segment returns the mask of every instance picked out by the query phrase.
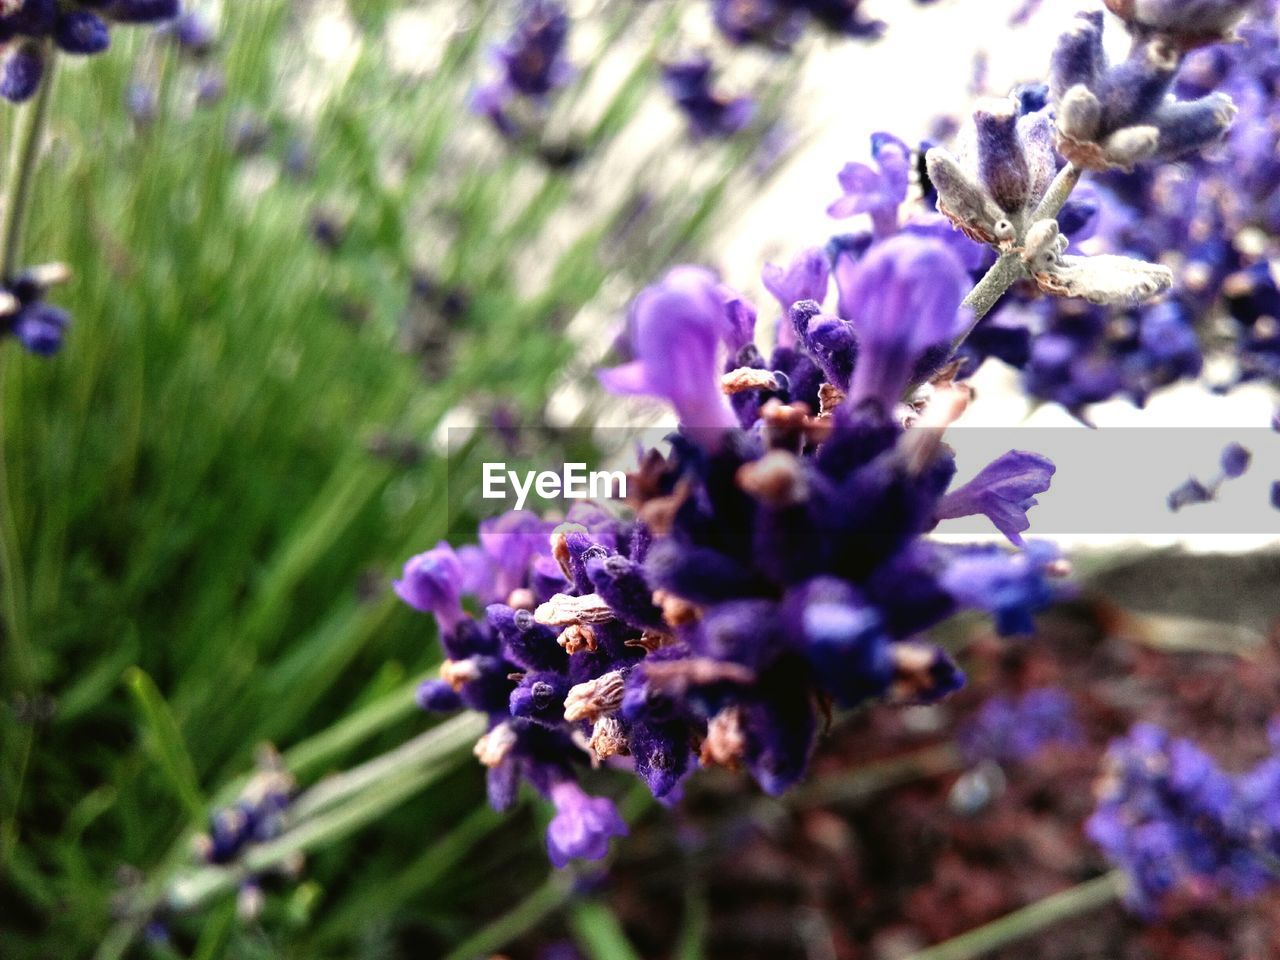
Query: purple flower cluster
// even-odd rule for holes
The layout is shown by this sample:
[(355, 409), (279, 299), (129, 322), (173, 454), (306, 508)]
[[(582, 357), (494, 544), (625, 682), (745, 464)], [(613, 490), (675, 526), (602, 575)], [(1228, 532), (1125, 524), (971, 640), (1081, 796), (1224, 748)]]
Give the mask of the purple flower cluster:
[(17, 0), (0, 4), (0, 44), (14, 44), (0, 75), (0, 95), (14, 102), (26, 101), (37, 91), (44, 76), (48, 54), (53, 47), (72, 55), (90, 55), (103, 52), (110, 46), (110, 24), (148, 24), (168, 21), (179, 15), (180, 0)]
[[(673, 407), (681, 425), (664, 450), (646, 451), (628, 482), (628, 520), (578, 502), (559, 525), (517, 512), (481, 524), (479, 545), (455, 549), (444, 543), (410, 560), (395, 588), (407, 604), (436, 615), (447, 657), (439, 679), (422, 684), (419, 703), (430, 710), (476, 709), (490, 718), (475, 754), (489, 769), (490, 800), (507, 807), (524, 779), (557, 806), (547, 843), (553, 862), (603, 855), (608, 838), (625, 830), (610, 803), (582, 792), (577, 775), (589, 764), (629, 765), (658, 798), (670, 798), (698, 763), (746, 769), (767, 793), (781, 793), (803, 776), (825, 710), (877, 703), (932, 703), (962, 685), (963, 673), (923, 632), (964, 608), (986, 611), (1008, 633), (1029, 630), (1033, 613), (1052, 601), (1057, 552), (1041, 543), (1019, 550), (939, 544), (925, 536), (942, 518), (984, 514), (1018, 545), (1036, 496), (1047, 489), (1054, 466), (1036, 454), (1011, 450), (962, 486), (953, 483), (957, 465), (940, 434), (966, 404), (969, 392), (944, 375), (916, 389), (944, 356), (968, 313), (959, 306), (972, 278), (950, 239), (906, 230), (827, 255), (809, 250), (787, 269), (767, 268), (765, 280), (780, 302), (789, 336), (767, 356), (754, 343), (756, 308), (703, 267), (679, 266), (635, 298), (626, 327), (628, 361), (600, 374), (610, 392), (660, 397)], [(823, 311), (833, 279), (838, 296), (834, 312)], [(462, 606), (467, 596), (484, 606), (479, 618)]]
[[(1061, 284), (1031, 268), (1039, 290), (1055, 294), (1059, 285), (1086, 299), (1037, 298), (1031, 284), (1017, 284), (975, 331), (964, 349), (971, 366), (992, 355), (1023, 370), (1026, 392), (1082, 415), (1089, 405), (1122, 396), (1141, 406), (1157, 388), (1202, 376), (1208, 354), (1233, 361), (1212, 366), (1232, 373), (1214, 384), (1219, 390), (1250, 380), (1280, 381), (1280, 290), (1273, 276), (1274, 236), (1280, 228), (1280, 168), (1276, 160), (1280, 137), (1272, 121), (1280, 92), (1280, 39), (1270, 2), (1147, 3), (1117, 0), (1112, 4), (1136, 39), (1128, 59), (1111, 66), (1102, 52), (1100, 14), (1082, 14), (1055, 52), (1050, 81), (1056, 149), (1079, 165), (1097, 170), (1086, 202), (1092, 209), (1087, 230), (1076, 232), (1082, 190), (1058, 219), (1073, 247), (1092, 236), (1093, 249), (1110, 257), (1071, 258)], [(1132, 262), (1171, 266), (1172, 295), (1149, 305), (1090, 295), (1073, 272), (1078, 264), (1121, 256)], [(973, 156), (994, 155), (991, 140), (969, 133), (970, 175), (989, 197), (998, 195), (1000, 184), (982, 181)], [(1241, 44), (1190, 48), (1222, 38), (1250, 7), (1260, 13), (1240, 27)], [(1006, 227), (996, 218), (1005, 208), (962, 219), (965, 226)], [(1139, 161), (1177, 156), (1183, 160), (1178, 166), (1142, 166)], [(944, 169), (938, 185), (943, 205), (953, 210)], [(988, 159), (988, 177), (1003, 168)]]
[(744, 128), (750, 121), (755, 111), (755, 102), (748, 96), (728, 97), (712, 92), (712, 63), (706, 56), (701, 56), (664, 65), (662, 72), (664, 86), (679, 109), (687, 119), (692, 140), (728, 137)]
[(996, 697), (989, 699), (972, 719), (958, 732), (957, 741), (962, 755), (971, 767), (988, 761), (1004, 765), (1024, 762), (1050, 745), (1078, 743), (1080, 733), (1071, 699), (1061, 690), (1050, 688), (1030, 690), (1018, 698)]
[(249, 845), (270, 840), (281, 832), (284, 814), (289, 805), (294, 786), (292, 777), (276, 763), (255, 773), (233, 806), (216, 811), (210, 818), (209, 831), (196, 839), (197, 852), (203, 861), (213, 864), (225, 864), (234, 861)]
[(60, 351), (65, 331), (70, 322), (70, 316), (65, 310), (46, 302), (44, 298), (51, 287), (68, 279), (70, 270), (63, 264), (48, 264), (25, 270), (9, 282), (0, 283), (0, 336), (10, 335), (17, 339), (28, 352), (42, 356), (50, 356)]
[(1249, 897), (1274, 884), (1280, 871), (1280, 754), (1274, 754), (1249, 771), (1233, 776), (1225, 772), (1193, 742), (1173, 737), (1154, 725), (1139, 724), (1109, 748), (1096, 811), (1085, 825), (1088, 834), (1129, 878), (1125, 897), (1132, 908), (1145, 916), (1157, 913), (1165, 899), (1176, 893), (1201, 898), (1223, 893)]
[(475, 90), (471, 99), (471, 110), (488, 118), (504, 137), (518, 137), (524, 132), (513, 111), (518, 102), (541, 105), (552, 92), (566, 84), (574, 72), (564, 55), (571, 23), (563, 6), (555, 0), (524, 0), (512, 33), (506, 42), (493, 48), (493, 57), (499, 74), (495, 79)]
[(876, 38), (883, 32), (884, 24), (880, 21), (868, 18), (861, 9), (863, 0), (712, 0), (712, 13), (715, 24), (723, 36), (732, 43), (761, 45), (772, 49), (787, 50), (801, 36), (808, 24), (815, 24), (831, 33), (864, 38)]

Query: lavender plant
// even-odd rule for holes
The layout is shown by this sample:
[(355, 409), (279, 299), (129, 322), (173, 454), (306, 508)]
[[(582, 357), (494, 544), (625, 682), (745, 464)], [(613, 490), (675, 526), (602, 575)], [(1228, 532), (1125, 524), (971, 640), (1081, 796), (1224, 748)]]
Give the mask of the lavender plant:
[(69, 278), (69, 269), (60, 263), (21, 269), (23, 231), (49, 107), (56, 54), (89, 55), (105, 52), (110, 43), (110, 24), (150, 24), (171, 20), (180, 12), (177, 0), (112, 0), (108, 2), (83, 3), (54, 0), (8, 0), (0, 6), (0, 45), (8, 48), (0, 79), (0, 96), (19, 104), (39, 95), (15, 144), (14, 161), (6, 195), (4, 229), (0, 250), (0, 335), (12, 335), (32, 354), (47, 356), (57, 353), (70, 320), (68, 312), (44, 301), (51, 287)]
[[(1221, 139), (1236, 111), (1223, 93), (1184, 102), (1168, 98), (1198, 19), (1145, 13), (1126, 22), (1136, 41), (1128, 59), (1112, 68), (1101, 51), (1102, 14), (1084, 14), (1054, 52), (1048, 96), (1029, 88), (976, 110), (955, 154), (935, 147), (925, 157), (939, 210), (962, 235), (926, 216), (899, 223), (911, 151), (885, 134), (872, 141), (875, 166), (846, 166), (832, 215), (870, 214), (872, 230), (800, 255), (788, 269), (768, 267), (764, 280), (784, 311), (769, 359), (755, 343), (756, 308), (705, 268), (676, 267), (632, 303), (624, 339), (628, 362), (600, 374), (606, 390), (662, 398), (681, 423), (668, 452), (647, 451), (630, 479), (632, 519), (618, 520), (599, 510), (571, 511), (560, 526), (518, 513), (481, 525), (481, 547), (456, 552), (445, 543), (410, 561), (396, 590), (412, 607), (435, 614), (448, 657), (438, 680), (423, 684), (419, 700), (428, 709), (474, 708), (489, 717), (476, 754), (489, 769), (490, 801), (508, 807), (522, 778), (555, 803), (558, 812), (547, 840), (553, 862), (604, 855), (607, 838), (625, 829), (609, 806), (573, 785), (585, 764), (627, 763), (658, 798), (672, 797), (696, 763), (745, 768), (767, 793), (781, 793), (803, 777), (824, 708), (937, 701), (964, 682), (959, 667), (921, 634), (961, 609), (984, 610), (1004, 634), (1031, 630), (1032, 614), (1050, 601), (1059, 557), (1048, 544), (1022, 544), (1029, 509), (1049, 485), (1054, 465), (1034, 454), (1011, 450), (960, 487), (941, 431), (963, 413), (968, 394), (949, 361), (997, 300), (1018, 280), (1032, 280), (1044, 295), (1138, 306), (1173, 286), (1169, 268), (1132, 257), (1075, 255), (1058, 219), (1082, 173), (1183, 156)], [(985, 514), (1020, 550), (939, 545), (926, 536), (940, 519)], [(1243, 15), (1245, 3), (1219, 4), (1218, 33)], [(997, 254), (994, 265), (972, 286), (985, 247)], [(485, 614), (469, 616), (461, 598), (475, 597)], [(837, 295), (833, 313), (822, 307), (833, 279)]]
[[(1135, 47), (1126, 61), (1110, 67), (1101, 57), (1101, 14), (1085, 14), (1057, 52), (1050, 86), (1059, 106), (1059, 139), (1065, 155), (1085, 167), (1100, 168), (1090, 184), (1095, 213), (1088, 234), (1064, 230), (1076, 244), (1091, 236), (1094, 248), (1171, 268), (1161, 282), (1171, 283), (1171, 296), (1149, 305), (1101, 304), (1029, 296), (1016, 286), (971, 338), (972, 362), (992, 354), (1022, 370), (1025, 390), (1034, 398), (1056, 402), (1081, 415), (1089, 405), (1119, 396), (1141, 405), (1158, 388), (1204, 376), (1216, 391), (1251, 382), (1276, 383), (1280, 345), (1272, 321), (1276, 306), (1269, 262), (1274, 255), (1274, 136), (1267, 118), (1274, 105), (1277, 40), (1274, 4), (1267, 2), (1187, 8), (1112, 4), (1135, 36)], [(1175, 152), (1178, 165), (1133, 164), (1127, 152), (1158, 158)], [(1234, 44), (1215, 43), (1247, 12)], [(1213, 144), (1207, 153), (1183, 150)]]

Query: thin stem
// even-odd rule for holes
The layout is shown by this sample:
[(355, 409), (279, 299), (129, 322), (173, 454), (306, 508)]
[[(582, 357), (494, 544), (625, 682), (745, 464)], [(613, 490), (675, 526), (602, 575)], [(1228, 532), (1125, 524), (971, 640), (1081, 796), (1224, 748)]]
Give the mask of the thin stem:
[(468, 712), (459, 715), (425, 732), (397, 747), (348, 771), (325, 778), (296, 799), (291, 806), (290, 818), (296, 823), (316, 815), (400, 771), (452, 754), (473, 743), (484, 731), (485, 719), (480, 713)]
[[(956, 352), (976, 327), (1014, 283), (1027, 275), (1021, 252), (1017, 250), (1003, 253), (964, 300), (963, 305), (973, 309), (973, 319), (964, 331), (952, 342), (952, 355)], [(1030, 219), (1030, 224), (1057, 217), (1083, 174), (1083, 169), (1069, 162), (1056, 176)]]
[(174, 881), (168, 894), (167, 901), (177, 909), (193, 909), (213, 897), (236, 886), (244, 877), (273, 869), (300, 852), (337, 841), (376, 818), (450, 771), (463, 756), (461, 749), (483, 732), (485, 721), (482, 714), (465, 713), (346, 773), (324, 780), (298, 797), (290, 808), (291, 823), (279, 837), (250, 848), (240, 861), (229, 866), (200, 868)]
[(1113, 902), (1121, 895), (1125, 887), (1125, 875), (1117, 870), (1053, 895), (957, 937), (911, 955), (905, 960), (974, 960), (992, 951), (1030, 936), (1064, 920), (1090, 912)]
[(15, 275), (21, 256), (22, 236), (30, 205), (31, 191), (54, 86), (57, 57), (56, 51), (51, 43), (45, 43), (44, 55), (46, 66), (44, 75), (33, 103), (24, 113), (21, 126), (15, 141), (9, 192), (6, 205), (2, 244), (0, 248), (0, 277), (7, 281)]
[(943, 743), (922, 748), (910, 753), (864, 765), (848, 772), (817, 779), (793, 791), (786, 799), (786, 805), (796, 810), (842, 803), (846, 804), (861, 802), (885, 790), (922, 779), (959, 771), (963, 766), (963, 761), (953, 744)]
[(448, 954), (444, 960), (474, 960), (478, 957), (486, 957), (528, 931), (569, 901), (573, 893), (572, 874), (567, 871), (556, 871), (539, 887), (507, 913), (483, 927)]

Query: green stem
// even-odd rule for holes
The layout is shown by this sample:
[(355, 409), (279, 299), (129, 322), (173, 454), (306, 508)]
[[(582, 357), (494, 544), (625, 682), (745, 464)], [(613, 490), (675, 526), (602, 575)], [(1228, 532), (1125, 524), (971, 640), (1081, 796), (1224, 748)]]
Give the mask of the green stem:
[(922, 748), (911, 753), (867, 764), (847, 772), (815, 780), (795, 790), (785, 800), (787, 807), (800, 809), (838, 804), (858, 803), (876, 795), (885, 790), (922, 779), (958, 771), (963, 767), (963, 762), (953, 744), (945, 743)]
[(485, 722), (482, 714), (465, 713), (346, 773), (322, 781), (295, 799), (289, 814), (291, 823), (279, 837), (253, 847), (234, 865), (202, 867), (174, 880), (165, 899), (177, 910), (190, 910), (235, 887), (244, 877), (274, 869), (299, 853), (339, 841), (455, 768), (464, 755), (461, 749), (482, 734)]
[(21, 255), (22, 236), (30, 204), (32, 186), (54, 86), (57, 57), (56, 51), (51, 43), (45, 43), (45, 73), (33, 103), (24, 113), (15, 144), (9, 192), (6, 205), (2, 244), (0, 248), (0, 277), (7, 281), (15, 275)]
[(573, 894), (572, 874), (567, 871), (556, 871), (544, 883), (507, 913), (482, 928), (447, 955), (443, 960), (482, 960), (532, 928), (563, 906)]
[(467, 711), (417, 736), (398, 747), (343, 773), (325, 778), (296, 799), (291, 806), (290, 818), (296, 824), (344, 802), (349, 798), (393, 777), (397, 772), (433, 762), (440, 757), (451, 756), (472, 745), (485, 730), (484, 715)]
[[(965, 330), (953, 341), (952, 356), (958, 350), (980, 321), (995, 305), (1013, 284), (1027, 275), (1020, 250), (1004, 252), (964, 300), (963, 305), (972, 309), (973, 319)], [(1069, 162), (1056, 176), (1039, 205), (1030, 218), (1029, 223), (1035, 223), (1045, 219), (1056, 218), (1080, 180), (1084, 170)]]
[(1090, 912), (1113, 902), (1122, 894), (1125, 887), (1125, 876), (1120, 870), (1106, 874), (1046, 898), (960, 936), (911, 955), (905, 960), (974, 960), (992, 951), (1026, 938), (1062, 921)]

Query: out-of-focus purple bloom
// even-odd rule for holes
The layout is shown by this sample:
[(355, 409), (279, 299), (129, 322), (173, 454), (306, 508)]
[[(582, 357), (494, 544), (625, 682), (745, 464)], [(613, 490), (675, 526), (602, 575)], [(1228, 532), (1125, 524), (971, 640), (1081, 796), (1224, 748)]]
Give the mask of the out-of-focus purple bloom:
[(402, 578), (393, 582), (394, 591), (406, 604), (420, 611), (434, 614), (442, 632), (452, 631), (466, 616), (460, 602), (464, 587), (465, 570), (450, 544), (442, 541), (433, 549), (412, 558), (405, 563)]
[(757, 44), (779, 50), (788, 49), (802, 34), (806, 25), (812, 22), (833, 33), (862, 38), (876, 38), (883, 32), (884, 23), (864, 17), (860, 9), (861, 0), (712, 0), (713, 19), (723, 36), (733, 44)]
[(942, 586), (962, 604), (986, 610), (994, 617), (998, 633), (1006, 636), (1031, 635), (1035, 629), (1033, 615), (1048, 606), (1058, 596), (1053, 579), (1058, 575), (1059, 551), (1051, 544), (1032, 540), (1021, 552), (1012, 553), (995, 546), (973, 546), (955, 550), (941, 578)]
[(550, 797), (557, 811), (547, 828), (547, 844), (550, 861), (557, 867), (565, 867), (572, 859), (599, 860), (607, 854), (610, 838), (627, 835), (627, 829), (612, 801), (606, 798), (589, 796), (573, 781), (567, 780), (550, 787)]
[(700, 56), (687, 60), (664, 65), (662, 73), (664, 86), (688, 121), (691, 135), (695, 140), (729, 137), (743, 129), (750, 121), (755, 111), (755, 103), (750, 96), (729, 97), (712, 92), (712, 64), (708, 57)]
[(494, 57), (499, 73), (496, 79), (476, 90), (471, 97), (471, 108), (477, 114), (488, 117), (503, 136), (515, 136), (520, 130), (507, 109), (517, 97), (539, 104), (551, 93), (568, 82), (574, 73), (565, 56), (570, 22), (564, 7), (555, 0), (524, 0), (513, 33), (505, 43), (495, 48)]
[(781, 346), (792, 346), (795, 341), (794, 327), (789, 320), (790, 309), (799, 301), (811, 300), (821, 304), (826, 298), (829, 282), (830, 266), (825, 252), (819, 248), (810, 248), (800, 252), (785, 269), (768, 263), (762, 270), (761, 280), (766, 288), (777, 300), (782, 310), (782, 319), (778, 327), (777, 343)]
[(1220, 457), (1221, 470), (1225, 479), (1234, 479), (1240, 477), (1247, 471), (1252, 459), (1252, 455), (1250, 451), (1239, 443), (1234, 442), (1227, 445), (1223, 450)]
[(1248, 772), (1234, 776), (1224, 773), (1209, 756), (1189, 740), (1174, 738), (1158, 727), (1138, 723), (1126, 737), (1111, 743), (1099, 789), (1098, 806), (1085, 829), (1111, 862), (1127, 873), (1126, 901), (1143, 916), (1157, 915), (1165, 898), (1176, 891), (1202, 896), (1219, 893), (1250, 897), (1275, 884), (1274, 862), (1280, 849), (1280, 793), (1280, 757), (1273, 755)]
[(81, 3), (69, 3), (56, 0), (27, 0), (15, 10), (0, 16), (0, 37), (5, 41), (19, 41), (5, 62), (3, 75), (0, 79), (0, 96), (15, 102), (22, 102), (35, 94), (44, 75), (44, 53), (40, 45), (50, 43), (63, 52), (74, 55), (91, 55), (103, 52), (110, 46), (110, 23), (129, 24), (153, 24), (173, 19), (179, 12), (179, 0), (97, 0)]
[(658, 284), (643, 291), (633, 303), (628, 320), (628, 344), (633, 360), (625, 365), (600, 372), (600, 379), (605, 388), (617, 394), (644, 394), (668, 400), (686, 428), (718, 430), (735, 426), (736, 419), (720, 388), (722, 345), (733, 332), (719, 280), (709, 271), (696, 267), (676, 267)]
[(1017, 545), (1022, 545), (1021, 533), (1030, 527), (1027, 511), (1037, 503), (1035, 496), (1048, 490), (1056, 466), (1041, 454), (1011, 451), (984, 467), (969, 483), (948, 492), (939, 503), (938, 516), (940, 520), (981, 514), (987, 516), (997, 529)]
[(974, 765), (987, 761), (1008, 765), (1026, 761), (1048, 746), (1074, 743), (1079, 740), (1080, 732), (1071, 700), (1063, 691), (1051, 688), (1030, 690), (1018, 698), (995, 697), (986, 701), (972, 720), (959, 731), (957, 739), (959, 748), (967, 763)]
[[(1090, 10), (1077, 16), (1074, 27), (1060, 39), (1051, 62), (1050, 81), (1056, 113), (1059, 151), (1076, 164), (1093, 170), (1128, 169), (1147, 159), (1172, 159), (1221, 141), (1237, 112), (1229, 96), (1218, 92), (1193, 100), (1175, 100), (1170, 96), (1181, 59), (1177, 49), (1162, 36), (1135, 42), (1127, 59), (1113, 66), (1108, 60), (1102, 45), (1103, 12)], [(1133, 6), (1132, 0), (1117, 1)]]
[(146, 82), (135, 81), (128, 85), (125, 92), (125, 105), (128, 112), (134, 121), (143, 127), (155, 121), (158, 112), (158, 97), (155, 88)]
[(959, 309), (971, 283), (963, 265), (943, 243), (903, 234), (876, 245), (863, 259), (855, 263), (844, 257), (837, 259), (835, 269), (840, 315), (852, 322), (858, 341), (859, 356), (848, 396), (854, 405), (872, 399), (888, 412), (900, 401), (918, 362), (928, 349), (947, 343), (957, 334), (966, 315)]
[(1187, 506), (1197, 504), (1211, 502), (1216, 498), (1216, 489), (1207, 486), (1195, 478), (1189, 478), (1168, 494), (1167, 501), (1168, 509), (1175, 513)]
[(864, 213), (870, 215), (875, 235), (880, 238), (891, 235), (898, 228), (898, 212), (908, 193), (913, 152), (900, 140), (885, 132), (872, 135), (871, 149), (876, 168), (857, 162), (847, 163), (837, 176), (844, 195), (828, 206), (828, 215), (837, 218), (845, 218)]
[(1233, 28), (1256, 4), (1255, 0), (1105, 0), (1106, 6), (1125, 22), (1130, 31), (1140, 35), (1154, 35), (1176, 42), (1185, 47), (1192, 47), (1216, 42), (1229, 38)]
[(31, 353), (42, 356), (49, 356), (58, 353), (71, 318), (65, 310), (45, 302), (44, 298), (51, 286), (65, 281), (69, 276), (69, 270), (63, 264), (50, 264), (25, 270), (13, 280), (0, 286), (0, 336), (12, 335)]
[(39, 88), (45, 69), (45, 55), (38, 45), (29, 42), (20, 44), (10, 55), (3, 65), (3, 73), (0, 77), (0, 96), (16, 103), (24, 102), (32, 97)]

